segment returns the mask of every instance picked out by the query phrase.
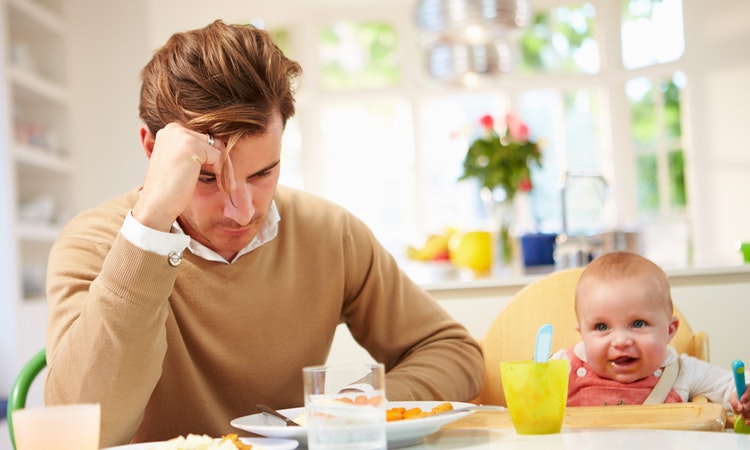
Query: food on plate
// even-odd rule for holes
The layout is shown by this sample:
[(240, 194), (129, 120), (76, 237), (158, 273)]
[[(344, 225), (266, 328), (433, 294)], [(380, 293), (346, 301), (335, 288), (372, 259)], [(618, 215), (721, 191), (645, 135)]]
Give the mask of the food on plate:
[(189, 434), (187, 437), (181, 436), (154, 445), (148, 450), (251, 450), (253, 446), (242, 443), (236, 434), (230, 434), (226, 435), (221, 438), (213, 438), (207, 435), (203, 435)]
[[(409, 408), (401, 407), (394, 407), (386, 410), (386, 419), (388, 422), (427, 417), (435, 414), (454, 409), (452, 404), (448, 402), (444, 402), (437, 405), (428, 411), (425, 411), (418, 407)], [(303, 412), (293, 420), (303, 426), (306, 424), (306, 412)]]
[(382, 396), (378, 395), (371, 397), (367, 397), (366, 395), (360, 394), (353, 399), (348, 397), (341, 397), (336, 399), (335, 401), (346, 403), (352, 403), (358, 405), (369, 405), (378, 406), (383, 400)]
[(400, 407), (396, 407), (386, 410), (386, 420), (389, 422), (393, 421), (404, 420), (425, 417), (453, 409), (453, 404), (446, 402), (433, 407), (430, 411), (424, 411), (418, 407), (410, 408)]

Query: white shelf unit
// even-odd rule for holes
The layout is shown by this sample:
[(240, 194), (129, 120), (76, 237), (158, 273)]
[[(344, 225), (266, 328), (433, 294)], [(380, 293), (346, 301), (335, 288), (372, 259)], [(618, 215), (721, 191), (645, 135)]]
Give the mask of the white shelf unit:
[(73, 166), (71, 162), (70, 108), (68, 53), (68, 27), (65, 12), (69, 0), (0, 0), (0, 170), (2, 189), (0, 196), (0, 297), (0, 397), (5, 397), (14, 376), (31, 355), (44, 345), (47, 309), (45, 291), (47, 259), (51, 247), (62, 225), (69, 217), (72, 210)]
[(62, 223), (69, 218), (72, 207), (72, 166), (70, 162), (70, 106), (67, 88), (66, 43), (67, 30), (63, 14), (63, 0), (5, 0), (5, 79), (8, 101), (6, 142), (9, 150), (14, 208), (12, 229), (16, 243), (21, 302), (41, 301), (44, 297), (44, 283), (47, 255)]

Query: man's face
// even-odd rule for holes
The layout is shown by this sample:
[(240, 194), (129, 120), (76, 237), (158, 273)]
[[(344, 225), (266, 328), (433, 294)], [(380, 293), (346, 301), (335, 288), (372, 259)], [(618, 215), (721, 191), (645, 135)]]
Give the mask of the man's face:
[(210, 166), (203, 166), (190, 205), (178, 218), (180, 224), (184, 231), (197, 241), (218, 253), (228, 261), (232, 260), (240, 250), (250, 243), (260, 230), (268, 214), (278, 181), (280, 172), (280, 151), (283, 128), (281, 119), (277, 114), (264, 135), (243, 138), (235, 145), (230, 154), (231, 166), (231, 175), (236, 182), (236, 188), (232, 195), (234, 202), (219, 186), (220, 181), (213, 172)]
[(662, 293), (655, 292), (647, 285), (634, 280), (625, 279), (607, 283), (591, 280), (580, 290), (577, 309), (579, 329), (585, 349), (588, 364), (599, 376), (625, 383), (633, 382), (649, 376), (660, 367), (666, 356), (666, 348), (677, 329), (678, 323)]

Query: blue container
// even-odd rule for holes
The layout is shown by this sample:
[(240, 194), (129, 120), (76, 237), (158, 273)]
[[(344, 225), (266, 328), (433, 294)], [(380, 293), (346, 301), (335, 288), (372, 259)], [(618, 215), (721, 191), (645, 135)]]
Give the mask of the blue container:
[(547, 233), (535, 233), (520, 236), (524, 265), (527, 267), (531, 266), (550, 265), (554, 265), (554, 253), (557, 234)]

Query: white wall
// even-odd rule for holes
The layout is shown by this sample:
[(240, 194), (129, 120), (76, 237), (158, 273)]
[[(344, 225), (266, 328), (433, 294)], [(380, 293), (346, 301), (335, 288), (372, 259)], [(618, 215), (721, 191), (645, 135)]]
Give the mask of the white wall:
[(72, 106), (74, 161), (79, 176), (75, 180), (76, 205), (78, 209), (88, 208), (137, 186), (145, 175), (147, 159), (140, 145), (139, 134), (138, 102), (140, 85), (139, 71), (149, 58), (147, 0), (93, 2), (88, 0), (70, 0), (68, 15), (71, 30), (70, 79), (71, 97), (75, 99)]
[(693, 0), (684, 0), (686, 15), (686, 63), (688, 67), (688, 108), (692, 111), (686, 128), (692, 132), (692, 147), (687, 149), (691, 164), (687, 169), (688, 195), (693, 208), (696, 261), (706, 264), (730, 261), (741, 261), (734, 245), (739, 240), (750, 240), (750, 211), (747, 200), (750, 189), (750, 141), (747, 133), (750, 125), (750, 52), (747, 46), (750, 41), (750, 3), (745, 0), (724, 0), (708, 2)]

